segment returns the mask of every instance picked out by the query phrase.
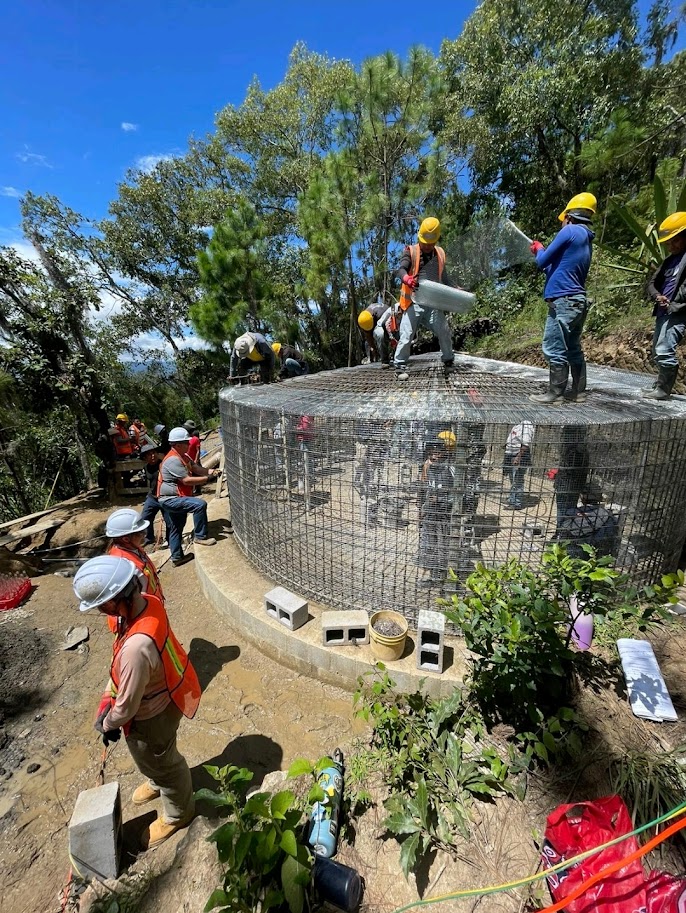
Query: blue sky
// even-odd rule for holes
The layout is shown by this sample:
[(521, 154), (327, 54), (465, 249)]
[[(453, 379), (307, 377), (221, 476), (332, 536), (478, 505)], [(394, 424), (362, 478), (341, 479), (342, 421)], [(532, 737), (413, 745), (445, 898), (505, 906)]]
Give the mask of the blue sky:
[[(256, 0), (252, 3), (215, 0), (132, 0), (98, 4), (88, 0), (22, 0), (5, 4), (0, 20), (0, 103), (3, 113), (3, 129), (0, 135), (0, 244), (16, 239), (20, 214), (16, 195), (24, 192), (53, 193), (74, 209), (94, 218), (103, 215), (128, 167), (150, 165), (159, 156), (183, 151), (190, 134), (201, 136), (211, 130), (215, 113), (228, 103), (239, 104), (254, 73), (267, 88), (279, 82), (285, 73), (289, 52), (300, 39), (312, 50), (356, 62), (390, 49), (404, 57), (412, 44), (421, 44), (437, 52), (443, 39), (456, 37), (477, 3), (463, 1), (425, 7), (409, 0), (348, 0), (344, 3), (308, 0), (296, 3)], [(644, 11), (650, 0), (640, 0)]]

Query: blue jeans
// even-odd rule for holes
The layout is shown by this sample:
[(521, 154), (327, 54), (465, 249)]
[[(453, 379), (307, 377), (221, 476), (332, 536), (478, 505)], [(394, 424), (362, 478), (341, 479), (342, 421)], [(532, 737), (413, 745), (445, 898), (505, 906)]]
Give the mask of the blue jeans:
[(584, 357), (581, 345), (581, 338), (588, 307), (586, 295), (576, 295), (553, 299), (549, 304), (549, 311), (545, 325), (542, 346), (544, 356), (550, 365), (564, 366), (584, 364)]
[(147, 496), (140, 514), (141, 520), (146, 520), (151, 524), (145, 531), (146, 542), (151, 543), (155, 541), (153, 526), (157, 514), (161, 512), (165, 520), (165, 524), (167, 527), (167, 536), (169, 536), (168, 523), (161, 504), (153, 494), (149, 493)]
[(678, 367), (676, 352), (677, 347), (683, 338), (686, 330), (686, 316), (682, 313), (671, 315), (665, 314), (657, 314), (652, 346), (654, 363), (659, 367)]
[(435, 309), (421, 307), (413, 303), (403, 314), (400, 327), (400, 339), (395, 354), (394, 365), (399, 368), (407, 366), (410, 354), (412, 340), (418, 327), (422, 325), (429, 329), (438, 340), (440, 346), (443, 363), (452, 363), (454, 356), (451, 336), (445, 313)]
[(193, 513), (194, 529), (194, 539), (207, 539), (207, 504), (203, 499), (183, 496), (166, 498), (160, 502), (168, 527), (169, 544), (172, 559), (178, 559), (183, 557), (182, 536), (188, 514)]
[(283, 367), (289, 378), (290, 377), (300, 376), (308, 373), (308, 367), (302, 365), (295, 359), (291, 358), (287, 358), (284, 363)]

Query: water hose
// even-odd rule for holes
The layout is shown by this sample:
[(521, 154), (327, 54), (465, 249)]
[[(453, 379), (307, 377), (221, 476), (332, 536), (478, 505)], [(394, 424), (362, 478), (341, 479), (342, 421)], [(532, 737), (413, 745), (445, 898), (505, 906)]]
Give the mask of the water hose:
[[(393, 913), (402, 913), (413, 908), (433, 905), (440, 902), (505, 892), (534, 883), (548, 877), (548, 875), (565, 870), (605, 849), (646, 831), (664, 822), (672, 819), (686, 812), (686, 801), (672, 810), (629, 832), (532, 875), (501, 885), (457, 891), (415, 901), (396, 909)], [(592, 878), (577, 887), (577, 889), (557, 904), (541, 909), (536, 913), (555, 913), (598, 881), (642, 855), (650, 851), (660, 843), (686, 826), (686, 816), (680, 821), (675, 823), (659, 834), (637, 851), (606, 868)]]

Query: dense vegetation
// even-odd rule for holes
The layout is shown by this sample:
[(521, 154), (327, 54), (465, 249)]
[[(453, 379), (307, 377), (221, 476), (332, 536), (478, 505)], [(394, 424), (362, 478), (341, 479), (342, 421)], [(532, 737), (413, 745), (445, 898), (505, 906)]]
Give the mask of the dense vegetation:
[[(216, 389), (226, 373), (229, 341), (245, 329), (258, 329), (303, 347), (315, 369), (355, 363), (362, 355), (355, 327), (356, 311), (379, 295), (392, 295), (391, 265), (425, 213), (440, 216), (447, 241), (503, 210), (531, 236), (550, 237), (557, 228), (556, 215), (571, 195), (586, 188), (599, 197), (598, 240), (607, 248), (597, 257), (591, 282), (597, 305), (590, 329), (603, 332), (640, 306), (642, 275), (613, 268), (641, 252), (621, 212), (629, 206), (641, 226), (656, 220), (653, 186), (657, 174), (664, 192), (681, 184), (684, 169), (686, 53), (670, 57), (678, 29), (667, 0), (655, 0), (642, 27), (635, 0), (602, 0), (556, 5), (543, 0), (484, 0), (456, 39), (447, 37), (438, 56), (417, 47), (402, 61), (392, 51), (354, 67), (295, 46), (283, 82), (266, 92), (255, 78), (240, 106), (229, 105), (217, 114), (215, 130), (151, 172), (130, 171), (104, 219), (88, 219), (55, 198), (27, 195), (22, 201), (23, 229), (36, 254), (29, 260), (6, 248), (0, 250), (0, 411), (0, 515), (9, 516), (41, 507), (61, 466), (55, 497), (68, 495), (92, 479), (94, 442), (116, 410), (138, 411), (149, 424), (189, 415), (202, 421), (216, 413)], [(496, 315), (502, 327), (536, 334), (539, 281), (529, 266), (520, 266), (479, 289), (481, 312)], [(183, 344), (192, 327), (209, 348), (194, 351)], [(135, 347), (140, 334), (160, 341), (158, 350)], [(648, 255), (630, 268), (645, 272)]]

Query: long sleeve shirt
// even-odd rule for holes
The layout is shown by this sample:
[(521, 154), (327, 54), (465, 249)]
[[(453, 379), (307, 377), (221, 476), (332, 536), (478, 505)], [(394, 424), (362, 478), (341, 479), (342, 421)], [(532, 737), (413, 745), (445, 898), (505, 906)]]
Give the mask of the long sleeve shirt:
[[(648, 295), (655, 303), (653, 316), (666, 311), (670, 314), (681, 313), (686, 306), (686, 253), (676, 253), (666, 258), (652, 277), (647, 288)], [(659, 295), (663, 295), (669, 299), (670, 303), (667, 307), (661, 309), (656, 300)]]
[[(257, 363), (267, 362), (271, 371), (274, 367), (275, 359), (274, 353), (270, 345), (262, 334), (256, 333), (250, 333), (255, 342), (255, 346), (252, 352), (247, 356), (245, 360)], [(232, 352), (230, 366), (230, 377), (236, 376), (241, 359), (234, 348)]]
[(171, 700), (166, 683), (162, 661), (152, 638), (144, 634), (132, 634), (125, 641), (115, 659), (115, 670), (118, 674), (119, 688), (114, 705), (105, 718), (104, 729), (109, 730), (120, 728), (133, 719), (146, 720), (158, 715), (167, 707)]
[(536, 264), (545, 274), (544, 299), (549, 300), (566, 296), (584, 294), (587, 276), (591, 265), (593, 231), (581, 224), (568, 224), (563, 227), (548, 247), (536, 254)]
[[(451, 278), (445, 265), (444, 266), (440, 280), (439, 279), (439, 259), (434, 247), (429, 251), (422, 251), (420, 247), (419, 269), (417, 278), (420, 281), (424, 279), (442, 283), (450, 287), (456, 287)], [(396, 277), (402, 282), (405, 275), (411, 270), (412, 262), (411, 248), (408, 245), (404, 250), (398, 267), (395, 272)]]

